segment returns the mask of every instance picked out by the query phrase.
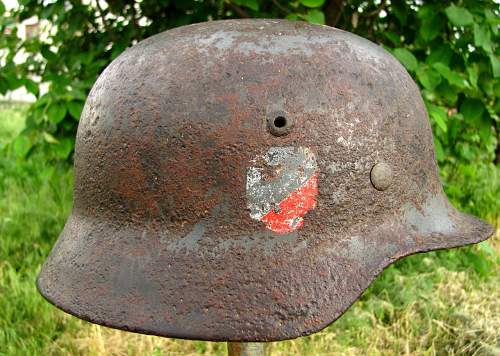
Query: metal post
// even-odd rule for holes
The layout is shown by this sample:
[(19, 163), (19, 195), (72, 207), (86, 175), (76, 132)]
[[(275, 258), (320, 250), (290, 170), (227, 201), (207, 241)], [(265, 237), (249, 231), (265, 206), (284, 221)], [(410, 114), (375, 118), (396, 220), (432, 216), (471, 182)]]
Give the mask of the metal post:
[(265, 351), (266, 343), (244, 342), (227, 342), (228, 356), (265, 356)]

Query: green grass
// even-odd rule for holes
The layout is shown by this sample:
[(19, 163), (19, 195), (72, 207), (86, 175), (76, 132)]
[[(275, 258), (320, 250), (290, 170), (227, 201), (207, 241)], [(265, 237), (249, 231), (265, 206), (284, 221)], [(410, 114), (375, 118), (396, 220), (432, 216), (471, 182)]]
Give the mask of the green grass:
[[(26, 161), (20, 161), (4, 148), (0, 165), (0, 348), (0, 352), (11, 355), (22, 354), (39, 354), (71, 324), (38, 296), (34, 282), (39, 267), (61, 229), (71, 206), (72, 171), (68, 167), (47, 166), (40, 155)], [(24, 125), (23, 106), (8, 106), (0, 118), (0, 145), (12, 140)]]
[[(398, 355), (402, 354), (423, 355), (500, 355), (499, 249), (498, 234), (491, 244), (412, 256), (403, 260), (388, 268), (350, 309), (335, 323), (322, 332), (295, 340), (270, 344), (267, 352), (271, 355)], [(35, 278), (40, 266), (60, 232), (71, 207), (73, 173), (71, 167), (65, 164), (48, 164), (42, 153), (32, 155), (29, 159), (21, 160), (7, 146), (1, 150), (0, 171), (0, 355), (118, 355), (225, 354), (225, 345), (220, 343), (195, 342), (138, 335), (96, 326), (67, 315), (47, 303), (36, 291)], [(485, 166), (459, 174), (443, 171), (447, 191), (461, 208), (473, 212), (498, 224), (498, 194), (498, 167)], [(2, 106), (0, 110), (0, 146), (6, 146), (24, 126), (24, 106)]]
[(26, 104), (4, 102), (0, 102), (0, 149), (7, 143), (11, 141), (24, 127)]

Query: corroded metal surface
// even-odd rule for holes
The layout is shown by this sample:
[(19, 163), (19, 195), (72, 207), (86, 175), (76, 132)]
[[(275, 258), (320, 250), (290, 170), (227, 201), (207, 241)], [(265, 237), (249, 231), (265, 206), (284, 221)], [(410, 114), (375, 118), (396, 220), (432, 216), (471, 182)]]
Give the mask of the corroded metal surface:
[[(488, 224), (453, 209), (443, 193), (434, 156), (432, 133), (418, 88), (397, 60), (375, 44), (347, 32), (303, 23), (271, 20), (242, 20), (199, 24), (178, 28), (152, 37), (127, 50), (104, 71), (90, 93), (79, 126), (76, 146), (74, 208), (60, 237), (38, 278), (39, 291), (50, 301), (69, 313), (99, 324), (132, 331), (174, 337), (212, 340), (261, 341), (293, 338), (318, 331), (338, 318), (361, 294), (387, 265), (408, 254), (480, 242), (493, 232)], [(384, 191), (376, 189), (371, 181), (371, 169), (382, 161), (391, 169), (391, 181)]]

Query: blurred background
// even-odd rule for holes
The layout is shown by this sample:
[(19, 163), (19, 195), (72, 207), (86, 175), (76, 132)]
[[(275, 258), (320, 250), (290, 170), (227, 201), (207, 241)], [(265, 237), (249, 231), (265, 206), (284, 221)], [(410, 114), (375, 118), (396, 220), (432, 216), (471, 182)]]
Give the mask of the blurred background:
[(446, 193), (457, 208), (486, 219), (498, 228), (494, 238), (475, 246), (409, 257), (386, 269), (353, 307), (335, 323), (320, 333), (295, 340), (269, 344), (268, 353), (275, 355), (500, 355), (500, 246), (499, 242), (500, 182), (499, 111), (500, 107), (499, 4), (497, 0), (432, 1), (424, 0), (177, 0), (44, 0), (3, 0), (0, 4), (0, 355), (122, 355), (225, 354), (224, 343), (194, 342), (131, 334), (93, 325), (65, 314), (48, 304), (35, 290), (35, 276), (62, 228), (71, 208), (73, 176), (72, 161), (76, 129), (87, 94), (101, 71), (125, 49), (142, 39), (173, 27), (204, 21), (233, 18), (284, 18), (338, 27), (369, 39), (384, 47), (400, 60), (421, 88), (434, 133), (436, 153)]

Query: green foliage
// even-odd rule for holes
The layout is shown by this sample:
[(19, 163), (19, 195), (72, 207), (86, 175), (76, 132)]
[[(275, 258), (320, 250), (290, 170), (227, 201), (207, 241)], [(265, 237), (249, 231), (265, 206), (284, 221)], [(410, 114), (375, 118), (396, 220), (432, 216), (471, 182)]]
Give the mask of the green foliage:
[(67, 164), (47, 165), (44, 157), (37, 153), (28, 160), (18, 161), (14, 152), (4, 152), (0, 161), (0, 311), (0, 354), (40, 354), (40, 349), (49, 343), (64, 330), (74, 328), (75, 323), (59, 313), (54, 314), (51, 306), (38, 296), (34, 282), (39, 266), (52, 246), (54, 238), (60, 231), (71, 206), (71, 193), (72, 173)]
[(445, 190), (447, 194), (451, 199), (453, 203), (459, 210), (466, 211), (472, 214), (483, 217), (494, 223), (499, 224), (500, 214), (500, 169), (493, 164), (487, 164), (475, 165), (460, 163), (456, 165), (446, 165), (441, 171)]
[(308, 7), (312, 8), (321, 7), (325, 2), (325, 0), (300, 0), (300, 3), (305, 6)]
[(400, 62), (405, 66), (408, 71), (413, 72), (417, 70), (418, 66), (418, 62), (415, 56), (408, 50), (404, 48), (397, 48), (395, 49), (394, 49), (393, 53)]
[(26, 111), (26, 105), (15, 103), (0, 102), (0, 151), (9, 143), (23, 130), (24, 126)]
[(307, 11), (307, 16), (306, 14), (305, 18), (308, 22), (316, 24), (321, 24), (319, 25), (325, 24), (325, 17), (323, 12), (317, 9), (311, 9)]
[(456, 6), (455, 4), (452, 4), (444, 10), (446, 14), (451, 23), (457, 26), (468, 26), (474, 23), (473, 15), (465, 8)]
[[(73, 139), (86, 96), (101, 71), (127, 47), (148, 36), (173, 27), (201, 21), (240, 17), (279, 17), (335, 26), (358, 34), (386, 47), (400, 60), (421, 87), (424, 100), (428, 109), (436, 140), (437, 158), (441, 166), (462, 164), (487, 164), (500, 161), (500, 150), (498, 145), (500, 69), (498, 42), (499, 9), (493, 0), (440, 2), (436, 1), (402, 0), (368, 2), (360, 0), (295, 0), (251, 0), (125, 1), (91, 2), (55, 0), (47, 4), (41, 0), (22, 0), (19, 9), (8, 12), (1, 6), (0, 32), (6, 33), (0, 40), (0, 49), (7, 49), (1, 55), (0, 94), (23, 86), (38, 98), (30, 108), (24, 138), (17, 140), (14, 144), (19, 152), (28, 155), (38, 150), (48, 152), (53, 160), (65, 160), (71, 158)], [(42, 22), (44, 36), (20, 41), (17, 36), (18, 29), (15, 18), (22, 20), (36, 15)], [(14, 61), (14, 56), (23, 52), (25, 61), (21, 63)], [(41, 83), (48, 85), (48, 90), (41, 90)]]

